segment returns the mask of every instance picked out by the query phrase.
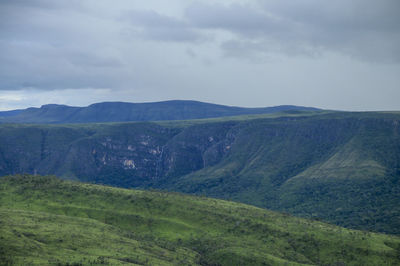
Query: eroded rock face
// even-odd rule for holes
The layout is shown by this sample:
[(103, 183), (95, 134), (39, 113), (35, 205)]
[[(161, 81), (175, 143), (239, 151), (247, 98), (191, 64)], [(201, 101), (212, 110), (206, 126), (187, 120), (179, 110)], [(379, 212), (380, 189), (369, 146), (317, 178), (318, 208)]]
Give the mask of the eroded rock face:
[(45, 174), (55, 174), (61, 177), (128, 187), (141, 185), (165, 178), (180, 176), (218, 163), (225, 154), (230, 150), (225, 148), (230, 145), (233, 140), (228, 133), (237, 123), (226, 123), (201, 125), (184, 128), (166, 128), (152, 123), (132, 123), (100, 127), (95, 130), (88, 130), (84, 127), (71, 128), (38, 126), (29, 128), (3, 128), (1, 133), (5, 136), (0, 144), (0, 175), (20, 173)]
[(234, 123), (223, 123), (219, 124), (210, 124), (193, 126), (182, 131), (175, 136), (162, 147), (162, 153), (160, 157), (160, 163), (158, 166), (158, 173), (157, 177), (181, 176), (203, 168), (208, 166), (212, 166), (220, 161), (227, 151), (222, 148), (226, 143), (230, 143), (234, 140), (228, 137), (228, 133), (237, 125)]
[(383, 128), (387, 127), (391, 134), (397, 136), (399, 129), (397, 120), (379, 120), (370, 119), (360, 123), (360, 119), (312, 120), (303, 123), (301, 118), (286, 118), (275, 121), (271, 120), (240, 122), (224, 122), (199, 124), (187, 127), (165, 127), (152, 123), (132, 123), (96, 126), (97, 127), (31, 126), (10, 127), (4, 126), (0, 128), (0, 175), (21, 173), (44, 174), (55, 174), (61, 177), (128, 187), (159, 183), (217, 165), (222, 161), (231, 158), (234, 168), (223, 166), (220, 171), (228, 171), (226, 175), (234, 175), (246, 166), (252, 165), (252, 169), (259, 169), (260, 175), (271, 174), (271, 184), (280, 185), (293, 176), (299, 174), (321, 157), (328, 156), (338, 146), (351, 139), (360, 127)]

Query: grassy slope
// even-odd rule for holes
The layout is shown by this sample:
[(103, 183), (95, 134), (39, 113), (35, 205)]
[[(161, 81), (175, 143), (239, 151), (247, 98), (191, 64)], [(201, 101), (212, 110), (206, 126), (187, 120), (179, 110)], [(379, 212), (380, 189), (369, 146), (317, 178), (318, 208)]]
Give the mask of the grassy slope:
[(242, 204), (200, 197), (195, 197), (173, 193), (148, 192), (122, 189), (62, 181), (52, 177), (24, 176), (13, 176), (0, 179), (0, 261), (21, 265), (34, 264), (42, 265), (56, 263), (110, 264), (193, 265), (197, 264), (210, 265), (291, 265), (333, 264), (342, 263), (348, 265), (395, 265), (400, 263), (400, 238), (392, 236), (350, 230), (318, 222), (297, 218)]

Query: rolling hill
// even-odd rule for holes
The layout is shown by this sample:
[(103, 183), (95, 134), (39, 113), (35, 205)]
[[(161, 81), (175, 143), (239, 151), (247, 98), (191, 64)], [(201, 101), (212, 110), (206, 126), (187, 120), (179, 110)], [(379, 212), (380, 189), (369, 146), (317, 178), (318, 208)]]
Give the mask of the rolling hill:
[(182, 121), (61, 125), (33, 125), (11, 124), (0, 125), (0, 175), (24, 173), (47, 175), (54, 174), (62, 178), (129, 188), (159, 189), (189, 193), (236, 201), (285, 212), (302, 217), (318, 219), (345, 227), (400, 235), (400, 130), (399, 125), (400, 117), (399, 113), (342, 113), (299, 112), (292, 113)]
[(202, 197), (195, 197), (181, 194), (130, 190), (60, 180), (54, 177), (19, 175), (0, 178), (0, 261), (5, 264), (18, 265), (195, 265), (396, 265), (400, 263), (400, 238), (387, 235), (351, 230), (315, 221), (297, 218), (247, 205)]
[(319, 111), (317, 108), (294, 106), (280, 106), (260, 108), (247, 108), (227, 106), (194, 101), (178, 100), (171, 101), (144, 103), (110, 102), (97, 103), (86, 107), (74, 107), (63, 105), (52, 104), (44, 105), (39, 108), (30, 108), (23, 110), (5, 111), (0, 113), (0, 122), (7, 123), (50, 123), (54, 124), (67, 123), (113, 122), (140, 121), (182, 120), (242, 115), (251, 114), (264, 114), (275, 113), (285, 111)]

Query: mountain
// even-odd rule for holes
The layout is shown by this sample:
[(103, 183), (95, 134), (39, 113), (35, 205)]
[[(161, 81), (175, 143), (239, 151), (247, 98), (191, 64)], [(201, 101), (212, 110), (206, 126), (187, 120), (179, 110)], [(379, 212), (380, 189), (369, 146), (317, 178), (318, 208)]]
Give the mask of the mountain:
[(6, 265), (267, 265), (398, 265), (400, 261), (400, 237), (350, 230), (320, 222), (297, 218), (247, 205), (202, 197), (196, 197), (175, 193), (154, 192), (122, 189), (72, 182), (62, 181), (54, 177), (47, 177), (22, 175), (0, 178), (0, 261)]
[(400, 235), (400, 113), (347, 113), (343, 112), (327, 113), (303, 112), (295, 114), (291, 113), (280, 116), (276, 114), (202, 120), (153, 122), (60, 125), (26, 125), (20, 124), (0, 125), (0, 176), (20, 173), (43, 174), (53, 174), (63, 178), (129, 188), (152, 188), (196, 194), (237, 201), (284, 212), (303, 217), (319, 219), (345, 227)]
[(25, 110), (20, 109), (18, 110), (4, 111), (0, 111), (0, 117), (6, 117), (15, 116), (24, 111)]
[(114, 122), (137, 121), (182, 120), (208, 118), (254, 114), (265, 114), (289, 111), (295, 112), (308, 111), (318, 111), (319, 109), (310, 107), (290, 106), (291, 105), (260, 108), (247, 108), (235, 107), (206, 103), (195, 101), (174, 100), (172, 101), (145, 103), (107, 102), (93, 104), (86, 107), (74, 107), (63, 105), (50, 104), (37, 108), (30, 108), (23, 110), (0, 112), (0, 122), (7, 123), (53, 123), (57, 124), (64, 123)]

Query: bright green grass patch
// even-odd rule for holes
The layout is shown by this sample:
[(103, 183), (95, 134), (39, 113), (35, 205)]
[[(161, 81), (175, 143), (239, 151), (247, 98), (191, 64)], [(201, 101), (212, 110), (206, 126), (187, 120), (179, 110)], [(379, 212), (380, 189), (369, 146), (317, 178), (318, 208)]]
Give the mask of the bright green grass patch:
[(400, 238), (386, 235), (350, 230), (318, 222), (293, 217), (242, 204), (219, 200), (173, 193), (149, 192), (114, 188), (59, 180), (53, 177), (25, 176), (14, 176), (0, 179), (0, 260), (10, 264), (23, 265), (71, 264), (96, 265), (102, 264), (113, 265), (133, 264), (146, 265), (286, 265), (334, 265), (342, 263), (349, 265), (395, 265), (400, 263)]
[(192, 263), (196, 255), (193, 251), (181, 249), (170, 250), (157, 246), (153, 242), (136, 240), (130, 235), (116, 227), (94, 220), (47, 213), (1, 209), (0, 214), (2, 225), (0, 231), (2, 243), (1, 250), (4, 261), (19, 265), (25, 265), (32, 264), (41, 265), (57, 263), (110, 264), (122, 264), (135, 263), (140, 265), (148, 263), (155, 265), (173, 265), (181, 262)]

